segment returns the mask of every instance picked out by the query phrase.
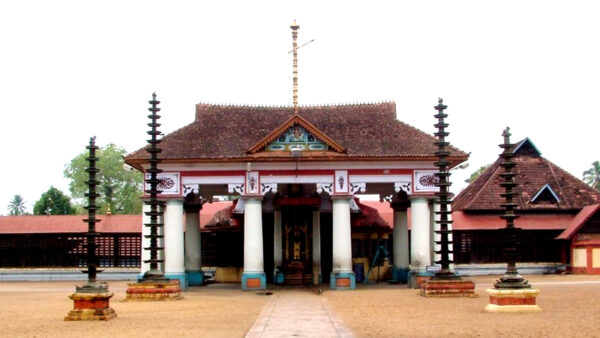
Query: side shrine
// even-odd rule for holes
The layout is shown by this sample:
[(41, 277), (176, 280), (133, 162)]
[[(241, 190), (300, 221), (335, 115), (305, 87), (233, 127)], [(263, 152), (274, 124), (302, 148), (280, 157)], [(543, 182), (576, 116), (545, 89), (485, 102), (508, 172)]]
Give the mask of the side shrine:
[[(199, 212), (203, 204), (217, 196), (237, 196), (232, 214), (238, 215), (243, 231), (243, 257), (242, 290), (265, 290), (267, 282), (286, 283), (329, 283), (332, 289), (354, 288), (356, 282), (353, 266), (353, 234), (358, 232), (377, 235), (377, 227), (358, 227), (354, 215), (368, 215), (374, 213), (355, 199), (356, 193), (377, 194), (394, 208), (393, 261), (393, 279), (414, 284), (419, 276), (432, 275), (426, 268), (433, 265), (434, 200), (436, 191), (436, 138), (397, 120), (394, 103), (327, 106), (261, 107), (197, 104), (195, 122), (163, 137), (161, 144), (159, 198), (164, 201), (164, 270), (166, 278), (179, 279), (182, 286), (202, 284)], [(149, 156), (144, 148), (125, 157), (125, 162), (143, 173), (149, 168)], [(468, 154), (450, 146), (448, 160), (452, 168), (467, 159)], [(407, 215), (407, 207), (411, 208), (411, 229), (409, 238)], [(143, 237), (142, 246), (148, 248), (148, 240)], [(142, 274), (148, 269), (148, 264), (142, 263)], [(148, 253), (144, 250), (142, 260), (148, 260)]]

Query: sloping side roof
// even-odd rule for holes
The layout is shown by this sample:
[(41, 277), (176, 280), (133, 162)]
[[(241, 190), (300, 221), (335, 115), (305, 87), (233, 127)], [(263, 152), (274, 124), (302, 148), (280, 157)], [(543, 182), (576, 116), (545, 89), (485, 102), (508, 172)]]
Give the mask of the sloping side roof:
[[(514, 170), (517, 174), (515, 180), (518, 185), (515, 189), (517, 193), (516, 202), (519, 210), (579, 210), (588, 205), (600, 203), (600, 193), (572, 175), (541, 156), (518, 156), (513, 159), (517, 164)], [(501, 159), (499, 159), (466, 188), (457, 195), (453, 201), (452, 209), (456, 211), (493, 210), (501, 210), (504, 199), (499, 195), (505, 191), (499, 184), (502, 180), (500, 175), (504, 170), (500, 167)], [(537, 205), (531, 202), (532, 198), (547, 184), (559, 199), (558, 203)]]
[[(293, 107), (257, 107), (198, 104), (196, 118), (194, 122), (164, 137), (160, 146), (163, 150), (159, 157), (166, 161), (241, 159), (253, 158), (247, 152), (294, 115)], [(437, 149), (434, 145), (435, 137), (396, 120), (395, 103), (382, 103), (378, 104), (367, 104), (299, 107), (299, 115), (346, 150), (349, 157), (375, 157), (434, 158), (433, 154)], [(128, 164), (134, 165), (145, 161), (149, 157), (144, 149), (140, 149), (124, 158)], [(467, 158), (467, 154), (455, 148), (451, 148), (451, 157), (462, 161)]]
[[(562, 230), (568, 227), (574, 218), (574, 215), (561, 213), (559, 214), (529, 214), (523, 215), (515, 220), (515, 226), (525, 230)], [(506, 221), (500, 218), (498, 214), (492, 215), (488, 214), (482, 215), (465, 213), (461, 211), (454, 211), (452, 214), (453, 223), (452, 224), (453, 230), (494, 230), (506, 227)]]
[[(0, 217), (0, 234), (30, 234), (37, 233), (41, 234), (46, 233), (85, 233), (88, 229), (88, 224), (82, 220), (88, 215), (55, 215), (53, 216), (4, 216)], [(101, 215), (97, 217), (102, 221), (96, 224), (96, 230), (101, 233), (141, 233), (142, 227), (142, 216), (141, 215)]]
[(591, 205), (584, 208), (575, 216), (567, 228), (556, 239), (570, 239), (587, 221), (591, 217), (600, 209), (600, 203), (595, 205)]
[(358, 206), (361, 210), (361, 213), (357, 215), (352, 215), (352, 227), (378, 228), (388, 232), (392, 230), (392, 225), (383, 218), (378, 211), (378, 209), (357, 201)]

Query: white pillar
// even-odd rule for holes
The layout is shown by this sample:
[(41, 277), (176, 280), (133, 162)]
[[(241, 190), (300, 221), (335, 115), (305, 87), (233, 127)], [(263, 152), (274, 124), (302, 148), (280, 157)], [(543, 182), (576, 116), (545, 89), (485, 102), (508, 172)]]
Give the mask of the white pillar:
[(187, 281), (185, 273), (184, 258), (184, 244), (183, 221), (183, 200), (168, 200), (166, 204), (166, 209), (164, 215), (164, 243), (165, 265), (165, 277), (172, 279), (180, 279), (182, 289), (187, 287)]
[(282, 224), (281, 211), (279, 210), (274, 210), (274, 267), (276, 271), (277, 267), (282, 265), (282, 227), (281, 229)]
[(332, 247), (333, 251), (332, 268), (332, 273), (330, 277), (330, 286), (335, 289), (340, 288), (355, 288), (355, 277), (352, 268), (351, 226), (350, 209), (350, 202), (351, 196), (332, 196)]
[(186, 221), (185, 234), (185, 269), (189, 285), (203, 285), (203, 277), (201, 259), (202, 252), (201, 249), (201, 238), (199, 209), (196, 206), (186, 211), (185, 217)]
[(408, 217), (406, 209), (394, 209), (393, 249), (394, 279), (399, 281), (406, 282), (407, 274), (409, 266), (409, 247), (408, 224)]
[(150, 259), (150, 251), (143, 249), (150, 247), (150, 239), (145, 237), (150, 234), (150, 228), (145, 225), (150, 223), (150, 216), (146, 216), (146, 212), (150, 212), (150, 205), (144, 204), (143, 203), (142, 222), (141, 255), (141, 267), (140, 276), (143, 276), (144, 273), (150, 269), (150, 264), (143, 262)]
[(312, 230), (312, 251), (313, 265), (312, 269), (313, 273), (313, 285), (319, 285), (321, 281), (321, 254), (320, 231), (320, 211), (318, 210), (313, 211)]
[(264, 271), (263, 238), (262, 229), (262, 204), (260, 196), (245, 197), (244, 227), (244, 270), (242, 276), (242, 289), (247, 290), (266, 289), (266, 277)]
[(430, 232), (430, 221), (431, 219), (429, 209), (428, 200), (424, 197), (413, 197), (411, 200), (411, 252), (411, 270), (424, 272), (427, 266), (431, 265)]

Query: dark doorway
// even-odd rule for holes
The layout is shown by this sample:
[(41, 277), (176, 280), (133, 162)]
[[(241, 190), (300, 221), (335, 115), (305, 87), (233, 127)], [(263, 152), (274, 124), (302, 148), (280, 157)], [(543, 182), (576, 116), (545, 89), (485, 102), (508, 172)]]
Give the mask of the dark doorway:
[(273, 283), (274, 263), (274, 249), (273, 251), (274, 243), (274, 213), (263, 213), (262, 217), (263, 219), (263, 250), (264, 266), (264, 270), (266, 277), (267, 283)]
[(321, 268), (322, 280), (323, 284), (329, 284), (330, 276), (332, 269), (332, 213), (321, 213), (320, 220), (321, 244)]
[(282, 233), (283, 265), (286, 284), (308, 285), (312, 283), (312, 208), (304, 206), (291, 206), (282, 208)]

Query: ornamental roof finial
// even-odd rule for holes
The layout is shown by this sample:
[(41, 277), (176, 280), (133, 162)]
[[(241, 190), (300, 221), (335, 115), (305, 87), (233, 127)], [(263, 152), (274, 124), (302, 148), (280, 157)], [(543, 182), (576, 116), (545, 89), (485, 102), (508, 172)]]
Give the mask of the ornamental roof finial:
[(511, 129), (507, 126), (505, 130), (503, 131), (502, 136), (504, 137), (504, 141), (506, 144), (510, 143), (510, 138), (511, 134), (509, 130)]

